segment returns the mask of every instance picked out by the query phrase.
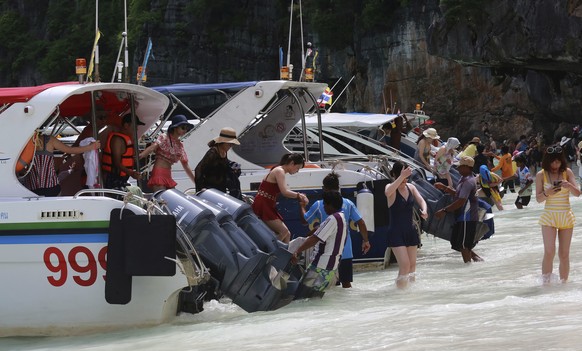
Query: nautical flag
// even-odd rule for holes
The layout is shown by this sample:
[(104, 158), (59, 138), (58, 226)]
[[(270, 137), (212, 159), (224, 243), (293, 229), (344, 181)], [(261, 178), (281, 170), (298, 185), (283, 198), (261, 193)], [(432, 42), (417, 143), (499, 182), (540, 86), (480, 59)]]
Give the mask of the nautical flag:
[(140, 77), (139, 75), (138, 84), (144, 81), (144, 76), (146, 75), (146, 71), (148, 60), (151, 54), (152, 48), (152, 43), (151, 38), (148, 38), (148, 42), (144, 59), (142, 66), (143, 67), (142, 70)]
[(98, 30), (97, 31), (92, 51), (87, 74), (87, 78), (88, 80), (92, 80), (92, 76), (94, 65), (94, 61), (96, 53), (98, 42), (102, 33)]
[(279, 67), (280, 69), (283, 65), (284, 55), (282, 47), (279, 47)]
[(326, 104), (327, 105), (331, 105), (332, 103), (332, 99), (333, 93), (329, 87), (327, 87), (320, 97), (319, 97), (317, 101), (320, 107), (324, 108)]
[(316, 64), (317, 60), (316, 62), (318, 55), (318, 51), (316, 50), (314, 55), (313, 58), (313, 63), (312, 65), (315, 72), (316, 69)]

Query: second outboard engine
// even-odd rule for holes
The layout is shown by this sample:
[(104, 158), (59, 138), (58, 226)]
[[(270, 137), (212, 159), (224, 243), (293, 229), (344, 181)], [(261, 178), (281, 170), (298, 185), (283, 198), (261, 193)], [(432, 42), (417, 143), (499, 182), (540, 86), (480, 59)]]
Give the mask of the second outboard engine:
[(258, 251), (254, 256), (248, 257), (242, 254), (237, 244), (220, 226), (213, 212), (198, 201), (174, 189), (156, 192), (154, 197), (167, 208), (169, 212), (175, 215), (177, 224), (190, 238), (196, 249), (210, 270), (212, 277), (219, 281), (221, 291), (235, 303), (248, 312), (264, 310), (273, 310), (288, 304), (294, 298), (287, 293), (287, 283), (284, 276), (277, 271), (270, 262), (274, 259), (269, 255)]
[(226, 194), (215, 189), (205, 189), (196, 194), (201, 198), (217, 205), (228, 212), (236, 223), (240, 226), (255, 243), (259, 249), (270, 254), (285, 245), (277, 240), (271, 229), (266, 226), (263, 221), (258, 218), (254, 213), (250, 205), (240, 200)]
[(298, 281), (301, 277), (300, 273), (292, 266), (290, 262), (292, 255), (287, 249), (287, 245), (277, 240), (271, 229), (260, 219), (254, 213), (251, 206), (245, 202), (224, 193), (218, 190), (210, 188), (201, 191), (197, 193), (196, 197), (214, 204), (221, 208), (230, 214), (236, 223), (254, 242), (261, 251), (272, 254), (273, 258), (272, 265), (279, 271), (286, 272), (292, 276), (287, 282), (288, 286), (287, 290), (289, 294), (293, 294), (297, 287)]

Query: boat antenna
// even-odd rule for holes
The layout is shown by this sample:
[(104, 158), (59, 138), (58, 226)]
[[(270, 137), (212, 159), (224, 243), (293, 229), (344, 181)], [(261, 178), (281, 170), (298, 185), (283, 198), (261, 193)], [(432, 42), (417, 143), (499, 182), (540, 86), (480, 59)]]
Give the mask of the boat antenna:
[[(122, 34), (122, 38), (120, 44), (116, 61), (115, 60), (114, 68), (111, 80), (111, 82), (114, 82), (116, 73), (122, 74), (121, 73), (122, 68), (123, 70), (123, 65), (120, 61), (120, 59), (121, 53), (124, 45), (124, 41), (126, 44), (127, 40), (127, 34), (128, 33), (124, 32)], [(127, 69), (126, 67), (126, 71), (127, 73)], [(121, 81), (121, 79), (118, 80)]]
[[(94, 79), (95, 83), (100, 81), (99, 66), (99, 50), (98, 39), (96, 39), (94, 52), (95, 56), (95, 74)], [(96, 9), (95, 14), (96, 18), (95, 23), (95, 28), (96, 38), (100, 37), (99, 36), (98, 14), (98, 6), (99, 0), (96, 0)]]
[(287, 66), (291, 65), (290, 64), (290, 60), (291, 44), (291, 38), (293, 13), (293, 6), (294, 0), (291, 0), (290, 11), (290, 15), (289, 34), (288, 44), (287, 61)]
[[(354, 79), (355, 78), (355, 74), (349, 81), (344, 88), (340, 93), (335, 100), (331, 105), (328, 110), (329, 112), (331, 109), (339, 99), (339, 98), (345, 91), (349, 86)], [(337, 85), (337, 82), (336, 83)], [(335, 85), (334, 86), (335, 88)]]
[(293, 27), (293, 0), (291, 0), (291, 6), (289, 9), (289, 44), (287, 44), (287, 67), (289, 70), (289, 78), (286, 78), (290, 80), (291, 80), (293, 76), (293, 66), (291, 63), (291, 30)]
[(332, 92), (333, 90), (338, 83), (344, 78), (340, 77), (334, 84), (330, 89)]
[(124, 35), (125, 49), (125, 54), (124, 59), (125, 63), (124, 82), (128, 83), (129, 81), (129, 72), (128, 61), (129, 63), (127, 36), (128, 31), (127, 22), (127, 0), (124, 0), (124, 33), (121, 35)]
[(299, 0), (300, 23), (300, 25), (301, 46), (302, 69), (300, 74), (299, 81), (301, 81), (303, 77), (305, 68), (306, 61), (304, 45), (303, 23), (302, 18), (302, 5), (301, 0)]

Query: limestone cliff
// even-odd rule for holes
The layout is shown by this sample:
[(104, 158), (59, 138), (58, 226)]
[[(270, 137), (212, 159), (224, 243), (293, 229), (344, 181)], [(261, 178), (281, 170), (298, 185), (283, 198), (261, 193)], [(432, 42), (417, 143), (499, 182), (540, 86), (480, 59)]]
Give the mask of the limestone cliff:
[[(481, 1), (483, 7), (475, 9), (468, 16), (446, 17), (449, 9), (445, 5), (456, 1), (408, 0), (391, 7), (394, 11), (385, 14), (386, 22), (376, 30), (362, 30), (359, 13), (353, 13), (353, 34), (338, 30), (347, 23), (337, 23), (338, 31), (348, 43), (343, 49), (331, 48), (305, 19), (304, 26), (306, 40), (311, 40), (319, 49), (319, 66), (317, 79), (332, 84), (343, 78), (334, 90), (337, 95), (353, 75), (355, 79), (335, 106), (335, 110), (380, 112), (391, 106), (403, 111), (413, 110), (416, 103), (425, 102), (424, 110), (438, 122), (437, 126), (442, 137), (457, 136), (464, 141), (480, 133), (482, 122), (486, 120), (498, 141), (535, 131), (543, 131), (549, 139), (568, 133), (573, 126), (581, 122), (582, 70), (580, 63), (582, 52), (582, 0), (501, 0)], [(154, 57), (148, 64), (148, 86), (179, 82), (212, 82), (278, 79), (279, 46), (287, 53), (289, 0), (229, 1), (225, 0), (137, 0), (129, 3), (131, 78), (142, 59), (147, 38), (152, 37)], [(24, 0), (7, 0), (0, 3), (0, 85), (23, 85), (70, 79), (72, 68), (63, 69), (71, 59), (90, 51), (91, 41), (76, 40), (83, 50), (64, 49), (61, 39), (70, 34), (81, 38), (80, 31), (86, 27), (91, 38), (91, 12), (86, 10), (94, 2), (81, 0), (68, 8), (47, 0), (38, 1), (34, 7)], [(103, 77), (110, 77), (118, 44), (115, 34), (122, 31), (122, 10), (103, 19), (102, 27), (105, 34), (101, 44)], [(295, 21), (291, 63), (300, 67), (299, 25)], [(16, 24), (21, 34), (13, 39), (5, 32)], [(113, 1), (104, 5), (109, 10), (122, 3)]]
[(425, 101), (425, 111), (437, 121), (440, 134), (446, 136), (457, 136), (465, 140), (480, 134), (482, 122), (487, 121), (497, 141), (540, 130), (550, 139), (569, 133), (573, 125), (580, 123), (581, 97), (580, 63), (582, 44), (581, 39), (582, 19), (575, 15), (578, 4), (560, 1), (495, 1), (487, 2), (480, 17), (456, 22), (447, 21), (443, 15), (446, 9), (439, 5), (439, 1), (411, 1), (396, 18), (401, 18), (390, 33), (379, 33), (373, 37), (362, 38), (359, 52), (329, 53), (330, 76), (357, 76), (346, 105), (347, 110), (363, 110), (382, 111), (384, 105), (390, 106), (390, 95), (397, 101), (396, 108), (406, 111), (413, 109), (415, 103)]

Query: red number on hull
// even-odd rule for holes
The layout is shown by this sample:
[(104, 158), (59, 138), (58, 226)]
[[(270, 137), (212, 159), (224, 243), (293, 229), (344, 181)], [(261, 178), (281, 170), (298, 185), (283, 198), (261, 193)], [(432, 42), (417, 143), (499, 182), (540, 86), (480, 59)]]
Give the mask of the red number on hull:
[[(58, 279), (52, 276), (48, 276), (47, 278), (50, 284), (57, 287), (64, 285), (67, 279), (68, 272), (67, 265), (65, 258), (61, 250), (55, 247), (50, 247), (45, 250), (44, 255), (44, 260), (45, 264), (49, 270), (54, 273), (60, 273)], [(52, 255), (56, 256), (58, 262), (55, 266), (51, 260)]]
[[(72, 275), (73, 281), (78, 285), (85, 287), (92, 286), (96, 281), (98, 274), (98, 270), (97, 261), (99, 265), (105, 272), (106, 268), (107, 245), (101, 248), (97, 255), (97, 260), (89, 248), (82, 246), (75, 246), (69, 252), (66, 258), (64, 253), (58, 248), (54, 247), (47, 248), (44, 253), (43, 259), (48, 270), (59, 275), (51, 276), (47, 276), (48, 283), (56, 287), (62, 286), (67, 282), (70, 267), (73, 272), (80, 273)], [(57, 261), (56, 265), (53, 261)], [(105, 281), (105, 274), (103, 278)]]

